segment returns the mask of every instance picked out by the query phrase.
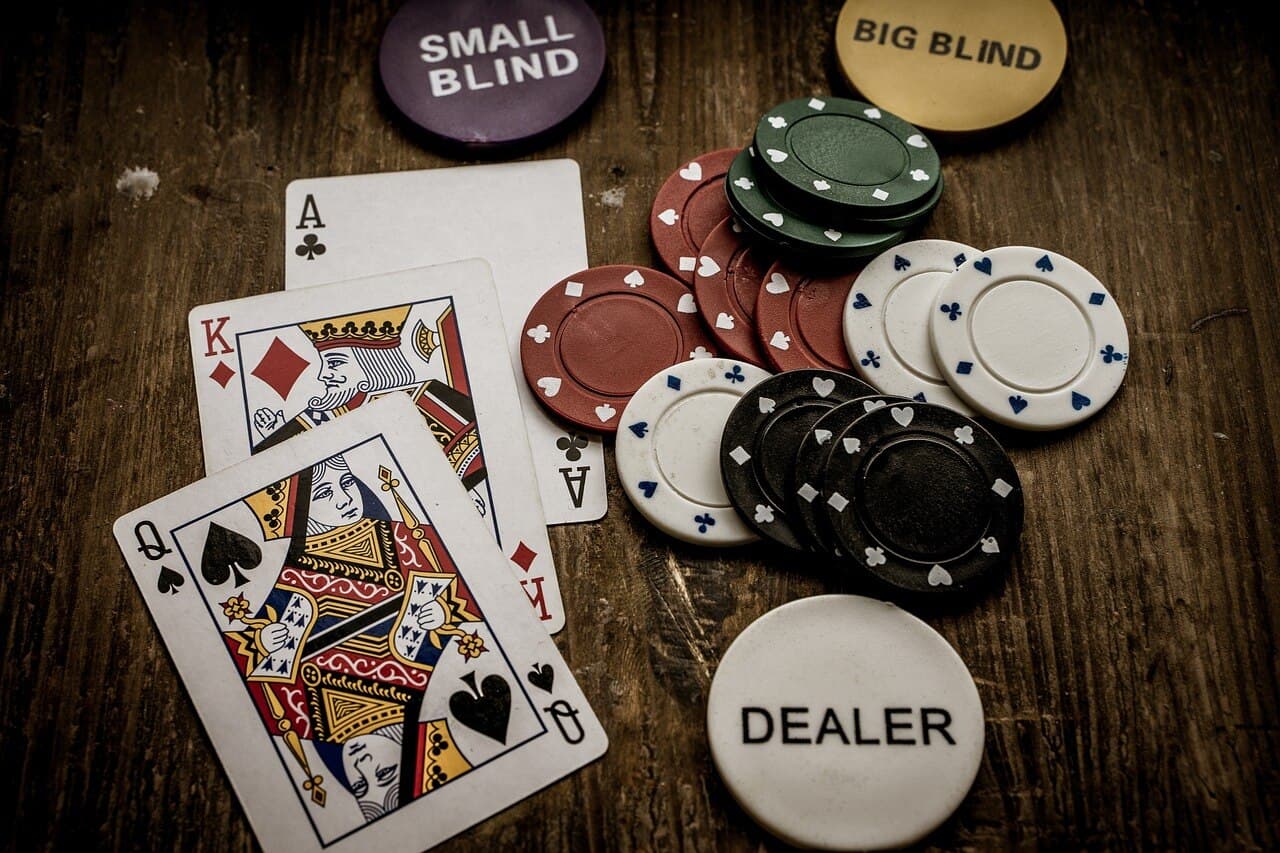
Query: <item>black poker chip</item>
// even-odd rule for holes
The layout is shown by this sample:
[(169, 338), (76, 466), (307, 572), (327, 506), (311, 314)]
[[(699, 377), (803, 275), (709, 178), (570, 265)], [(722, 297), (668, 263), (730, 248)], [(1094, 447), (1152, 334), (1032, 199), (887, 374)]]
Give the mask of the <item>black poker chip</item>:
[(835, 406), (850, 400), (875, 393), (871, 386), (845, 373), (816, 369), (801, 369), (778, 374), (756, 385), (735, 406), (726, 422), (720, 449), (721, 471), (728, 497), (750, 526), (766, 537), (796, 550), (810, 550), (810, 543), (796, 532), (789, 518), (794, 487), (792, 472), (796, 448), (815, 420)]
[(908, 398), (890, 395), (876, 395), (857, 398), (834, 407), (818, 418), (806, 432), (796, 448), (792, 476), (791, 505), (794, 511), (789, 517), (799, 534), (813, 543), (822, 551), (839, 557), (840, 553), (822, 507), (827, 498), (825, 494), (825, 470), (829, 456), (840, 442), (840, 436), (853, 422), (884, 405), (908, 402)]
[(881, 408), (854, 421), (836, 440), (825, 470), (826, 499), (822, 506), (840, 549), (849, 560), (897, 590), (932, 595), (969, 591), (996, 579), (1005, 569), (1018, 543), (1023, 521), (1023, 501), (1019, 477), (1009, 457), (992, 436), (974, 421), (944, 406), (911, 401)]

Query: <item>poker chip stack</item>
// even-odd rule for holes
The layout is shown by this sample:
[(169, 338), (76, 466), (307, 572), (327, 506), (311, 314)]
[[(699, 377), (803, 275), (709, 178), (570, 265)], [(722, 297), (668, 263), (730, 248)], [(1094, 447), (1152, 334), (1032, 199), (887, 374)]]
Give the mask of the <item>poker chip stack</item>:
[(912, 594), (950, 594), (983, 588), (1002, 575), (1017, 545), (1023, 518), (1022, 492), (1016, 469), (1003, 449), (982, 425), (947, 407), (876, 393), (870, 386), (844, 373), (797, 369), (759, 382), (737, 402), (723, 425), (719, 464), (727, 497), (742, 519), (760, 536), (797, 550), (825, 553), (842, 560), (847, 568), (896, 592)]
[(894, 115), (868, 103), (833, 97), (812, 97), (779, 103), (759, 119), (750, 145), (733, 159), (726, 175), (727, 202), (748, 234), (794, 264), (836, 268), (878, 253), (904, 240), (908, 231), (925, 220), (940, 201), (943, 185), (938, 154), (927, 137), (918, 129)]
[(746, 149), (724, 149), (708, 153), (686, 164), (663, 185), (655, 200), (650, 220), (654, 243), (666, 266), (688, 283), (699, 264), (699, 247), (723, 218), (732, 212), (740, 226), (739, 233), (760, 245), (765, 253), (800, 267), (838, 269), (878, 253), (904, 240), (909, 230), (925, 221), (940, 201), (943, 187), (939, 156), (923, 132), (894, 115), (868, 103), (833, 97), (813, 97), (780, 103), (762, 116)]

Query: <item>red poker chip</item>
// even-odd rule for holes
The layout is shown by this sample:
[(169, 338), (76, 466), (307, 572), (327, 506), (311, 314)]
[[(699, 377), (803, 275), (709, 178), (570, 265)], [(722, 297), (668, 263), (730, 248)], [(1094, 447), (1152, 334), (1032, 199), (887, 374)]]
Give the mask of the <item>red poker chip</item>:
[(714, 356), (713, 344), (702, 327), (693, 295), (677, 280), (664, 273), (644, 267), (614, 265), (586, 269), (557, 283), (539, 298), (525, 321), (520, 350), (523, 373), (538, 400), (554, 413), (586, 429), (607, 433), (616, 432), (618, 417), (636, 390), (656, 373), (686, 359)]
[(842, 323), (845, 303), (857, 274), (851, 273), (828, 277), (821, 277), (801, 272), (778, 261), (763, 276), (758, 292), (755, 320), (758, 340), (769, 362), (779, 371), (807, 368), (852, 371), (852, 366), (844, 341)]
[(762, 367), (769, 367), (758, 340), (754, 320), (758, 294), (764, 275), (774, 261), (757, 244), (753, 244), (731, 216), (720, 222), (702, 244), (693, 281), (694, 292), (701, 315), (712, 336), (725, 354)]
[(723, 186), (724, 176), (740, 149), (722, 149), (707, 153), (683, 165), (665, 181), (655, 197), (650, 218), (650, 227), (653, 243), (664, 265), (678, 278), (688, 284), (692, 284), (700, 247), (712, 230), (731, 213)]

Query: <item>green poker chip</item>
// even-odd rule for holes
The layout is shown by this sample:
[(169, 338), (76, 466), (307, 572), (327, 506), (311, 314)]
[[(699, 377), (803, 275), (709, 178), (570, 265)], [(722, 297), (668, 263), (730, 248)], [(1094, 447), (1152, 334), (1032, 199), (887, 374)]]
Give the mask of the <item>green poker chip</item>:
[(747, 149), (739, 153), (730, 166), (725, 182), (726, 192), (731, 208), (749, 230), (784, 253), (811, 256), (819, 260), (853, 259), (874, 255), (902, 241), (907, 233), (902, 230), (866, 230), (852, 231), (837, 227), (817, 224), (796, 213), (773, 198), (761, 183), (753, 165), (751, 151)]
[(892, 217), (918, 208), (938, 188), (941, 162), (932, 144), (920, 130), (894, 115), (869, 104), (844, 98), (814, 98), (790, 100), (773, 108), (760, 119), (754, 137), (761, 173), (779, 200), (809, 215), (835, 221)]

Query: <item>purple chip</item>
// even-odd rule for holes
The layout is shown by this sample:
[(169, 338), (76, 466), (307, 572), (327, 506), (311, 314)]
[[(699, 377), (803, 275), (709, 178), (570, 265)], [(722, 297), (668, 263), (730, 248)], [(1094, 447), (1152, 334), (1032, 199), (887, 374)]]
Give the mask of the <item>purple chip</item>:
[(449, 142), (480, 147), (514, 145), (546, 135), (569, 120), (590, 99), (603, 74), (606, 50), (600, 21), (582, 0), (410, 0), (393, 16), (382, 39), (379, 62), (380, 78), (391, 101), (414, 125)]

